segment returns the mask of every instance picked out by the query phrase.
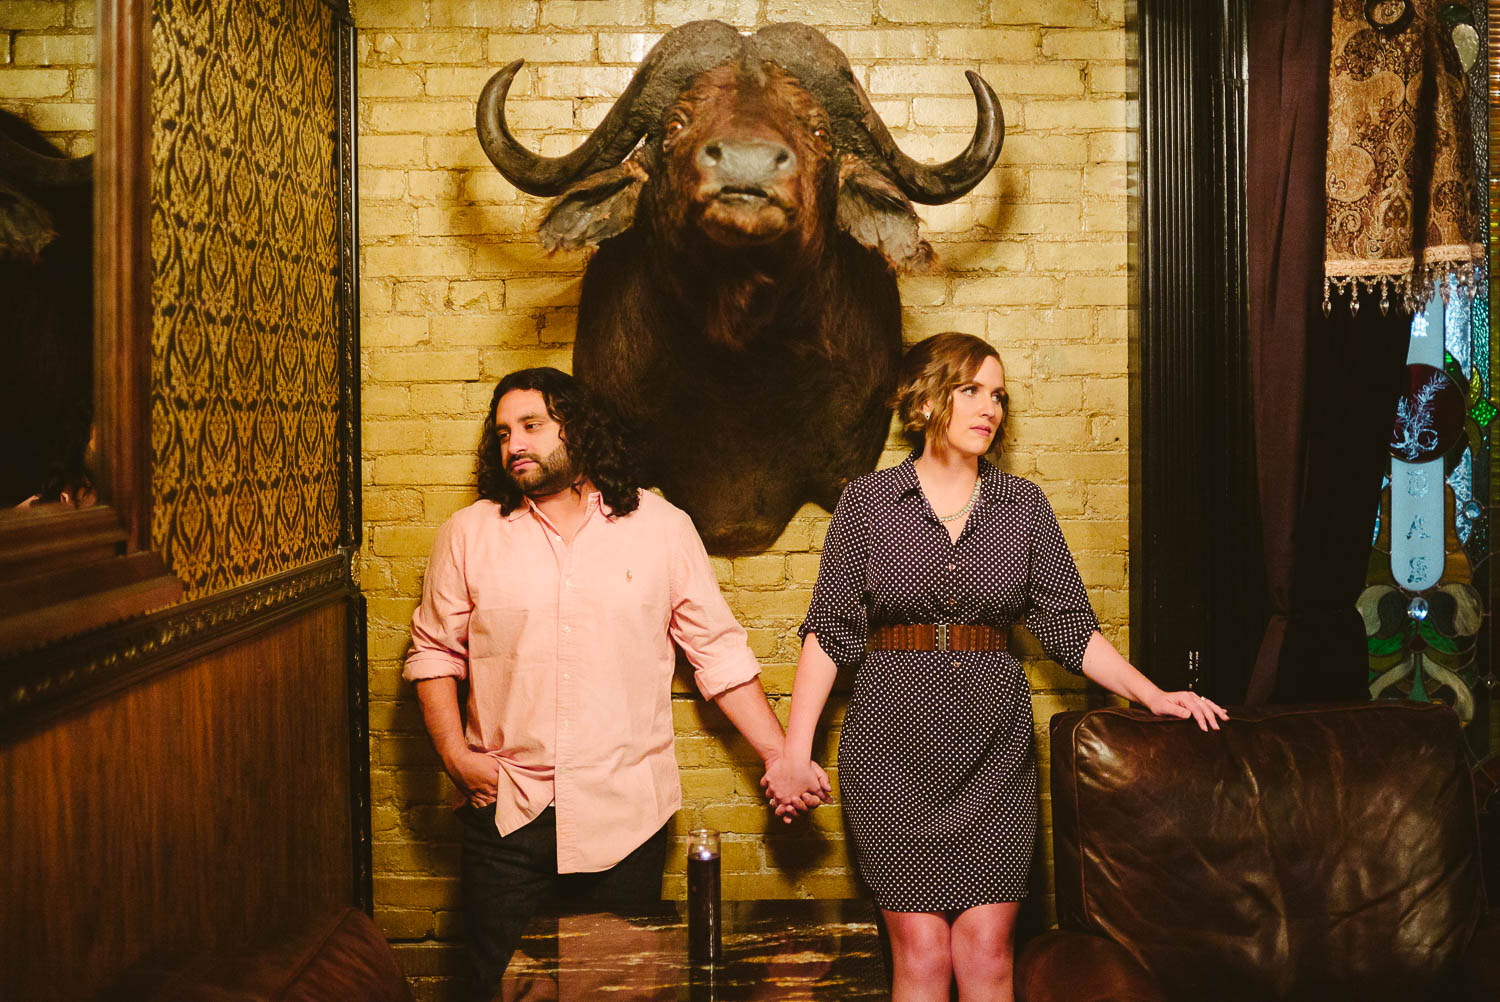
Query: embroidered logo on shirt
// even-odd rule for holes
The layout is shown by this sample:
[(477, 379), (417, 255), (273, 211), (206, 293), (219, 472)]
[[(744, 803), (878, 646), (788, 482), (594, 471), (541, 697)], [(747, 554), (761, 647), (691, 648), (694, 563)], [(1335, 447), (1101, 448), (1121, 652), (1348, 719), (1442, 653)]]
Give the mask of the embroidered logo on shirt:
[(632, 580), (632, 575), (631, 571), (627, 567), (625, 575), (627, 582)]

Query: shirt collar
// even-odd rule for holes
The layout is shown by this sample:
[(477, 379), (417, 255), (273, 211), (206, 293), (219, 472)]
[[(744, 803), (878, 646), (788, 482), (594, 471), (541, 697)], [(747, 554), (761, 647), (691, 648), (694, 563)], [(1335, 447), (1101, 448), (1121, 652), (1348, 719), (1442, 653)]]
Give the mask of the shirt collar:
[[(917, 451), (912, 451), (903, 462), (895, 468), (894, 486), (897, 499), (904, 501), (921, 497), (920, 482), (915, 470), (914, 461), (921, 454)], [(980, 497), (976, 504), (985, 504), (1000, 500), (1004, 490), (1004, 473), (982, 456), (978, 463), (980, 482)]]
[[(523, 495), (522, 502), (506, 516), (507, 520), (513, 522), (528, 514), (533, 514), (544, 521), (548, 521), (545, 516), (529, 496)], [(601, 493), (596, 490), (588, 493), (585, 499), (586, 504), (596, 505), (605, 517), (613, 517), (613, 509), (603, 501)]]

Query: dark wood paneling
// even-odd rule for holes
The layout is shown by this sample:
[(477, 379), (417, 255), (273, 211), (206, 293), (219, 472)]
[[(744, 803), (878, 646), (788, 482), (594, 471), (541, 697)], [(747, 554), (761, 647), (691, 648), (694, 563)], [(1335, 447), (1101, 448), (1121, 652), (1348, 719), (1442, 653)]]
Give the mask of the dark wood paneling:
[(340, 597), (249, 639), (142, 683), (0, 749), (0, 774), (7, 801), (0, 815), (0, 844), (6, 848), (0, 926), (0, 998), (29, 1000), (86, 998), (147, 952), (228, 948), (295, 919), (344, 906), (355, 900), (349, 849), (358, 839), (350, 814), (351, 776), (347, 661), (348, 601)]
[(1142, 178), (1139, 225), (1141, 319), (1132, 354), (1132, 655), (1157, 684), (1174, 689), (1190, 686), (1224, 703), (1241, 702), (1265, 620), (1266, 600), (1262, 565), (1249, 372), (1244, 199), (1247, 80), (1247, 0), (1141, 0), (1139, 11)]

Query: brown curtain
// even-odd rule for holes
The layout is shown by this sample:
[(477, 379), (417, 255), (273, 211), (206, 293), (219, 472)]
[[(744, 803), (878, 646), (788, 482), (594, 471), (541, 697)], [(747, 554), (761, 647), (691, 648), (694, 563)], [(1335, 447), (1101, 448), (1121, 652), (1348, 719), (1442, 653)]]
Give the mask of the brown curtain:
[(1326, 157), (1332, 0), (1256, 0), (1251, 6), (1247, 197), (1250, 330), (1258, 476), (1271, 613), (1246, 694), (1246, 703), (1344, 701), (1366, 698), (1367, 666), (1364, 630), (1354, 604), (1363, 584), (1391, 424), (1400, 389), (1411, 319), (1396, 303), (1382, 316), (1378, 294), (1362, 297), (1358, 315), (1351, 315), (1344, 297), (1325, 318), (1322, 308)]

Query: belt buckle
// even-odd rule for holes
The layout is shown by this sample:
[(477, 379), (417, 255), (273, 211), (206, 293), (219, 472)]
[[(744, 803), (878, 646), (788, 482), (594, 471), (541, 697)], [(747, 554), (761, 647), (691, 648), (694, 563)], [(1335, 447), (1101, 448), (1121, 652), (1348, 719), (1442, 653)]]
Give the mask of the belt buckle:
[(935, 623), (935, 646), (938, 651), (949, 651), (949, 625), (945, 622)]

